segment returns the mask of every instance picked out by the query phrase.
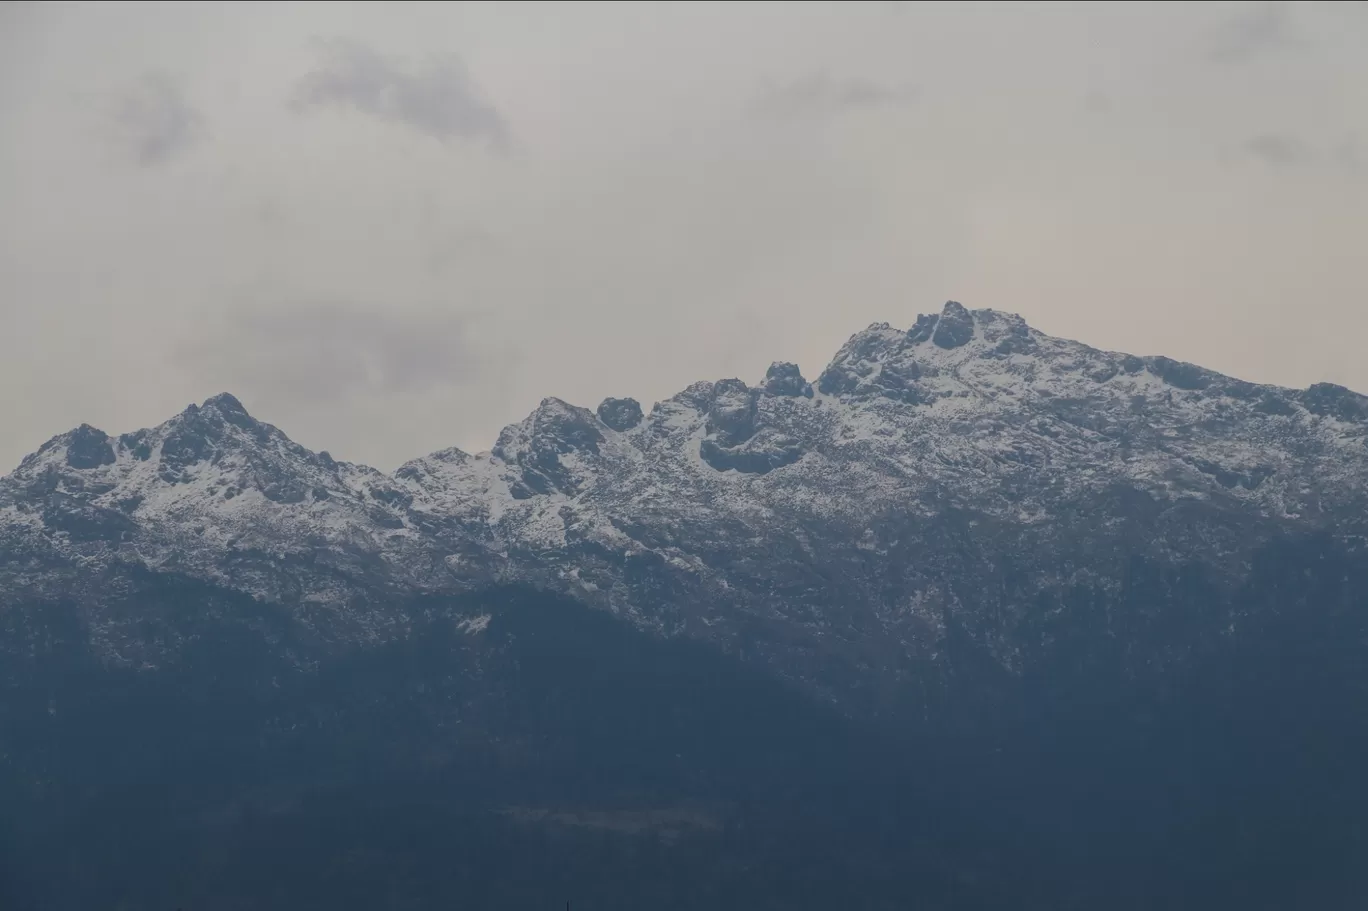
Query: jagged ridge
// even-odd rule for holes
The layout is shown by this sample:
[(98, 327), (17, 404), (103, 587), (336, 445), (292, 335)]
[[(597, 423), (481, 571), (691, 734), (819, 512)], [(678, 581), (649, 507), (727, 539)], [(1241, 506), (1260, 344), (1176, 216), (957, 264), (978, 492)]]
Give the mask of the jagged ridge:
[[(757, 386), (735, 379), (697, 383), (645, 413), (633, 399), (607, 399), (595, 412), (549, 397), (526, 419), (503, 430), (491, 451), (471, 455), (452, 448), (409, 462), (390, 475), (311, 452), (248, 413), (232, 395), (218, 395), (154, 428), (114, 437), (86, 425), (52, 439), (0, 482), (0, 545), (9, 556), (7, 577), (15, 589), (42, 587), (63, 568), (81, 573), (126, 563), (189, 573), (284, 603), (319, 603), (344, 635), (387, 636), (383, 608), (358, 606), (360, 595), (391, 586), (443, 591), (510, 577), (551, 585), (624, 613), (646, 626), (733, 641), (757, 618), (816, 649), (831, 639), (861, 651), (880, 639), (907, 655), (933, 655), (945, 609), (960, 610), (966, 596), (946, 591), (944, 543), (926, 536), (950, 515), (971, 515), (1018, 548), (1070, 549), (1099, 573), (1126, 547), (1162, 559), (1192, 558), (1231, 566), (1276, 527), (1361, 525), (1368, 468), (1368, 398), (1327, 383), (1299, 391), (1245, 382), (1172, 359), (1107, 352), (1035, 331), (1018, 316), (951, 303), (904, 330), (878, 323), (851, 337), (812, 385), (793, 364), (774, 363)], [(838, 617), (825, 607), (834, 591), (850, 609)]]

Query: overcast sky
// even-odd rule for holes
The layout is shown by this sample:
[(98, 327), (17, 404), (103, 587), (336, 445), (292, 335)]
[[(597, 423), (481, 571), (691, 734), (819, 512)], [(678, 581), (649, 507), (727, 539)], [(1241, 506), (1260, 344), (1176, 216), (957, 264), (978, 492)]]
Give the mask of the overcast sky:
[(1035, 327), (1103, 347), (1190, 360), (1248, 379), (1299, 386), (1326, 379), (1368, 392), (1368, 8), (1367, 4), (725, 4), (3, 4), (0, 22), (0, 472), (53, 435), (85, 421), (114, 433), (149, 426), (223, 389), (307, 446), (384, 468), (450, 444), (479, 451), (549, 394), (592, 407), (606, 395), (632, 395), (648, 406), (698, 379), (758, 379), (773, 359), (795, 360), (813, 378), (850, 334), (877, 320), (905, 326), (949, 299), (1021, 313)]

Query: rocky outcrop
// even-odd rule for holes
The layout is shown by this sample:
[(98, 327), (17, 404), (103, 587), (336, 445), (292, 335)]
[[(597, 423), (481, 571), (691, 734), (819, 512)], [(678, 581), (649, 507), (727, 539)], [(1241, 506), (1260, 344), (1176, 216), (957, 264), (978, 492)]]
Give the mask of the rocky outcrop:
[(967, 309), (961, 304), (955, 301), (948, 301), (944, 306), (932, 337), (932, 343), (944, 349), (953, 349), (968, 344), (974, 336), (974, 319)]
[(768, 369), (762, 387), (763, 391), (769, 395), (811, 398), (813, 394), (812, 386), (804, 378), (798, 366), (788, 362), (774, 362)]
[(598, 407), (596, 413), (600, 421), (606, 426), (616, 431), (623, 432), (630, 430), (640, 424), (643, 419), (643, 413), (639, 402), (632, 398), (610, 398), (604, 400)]

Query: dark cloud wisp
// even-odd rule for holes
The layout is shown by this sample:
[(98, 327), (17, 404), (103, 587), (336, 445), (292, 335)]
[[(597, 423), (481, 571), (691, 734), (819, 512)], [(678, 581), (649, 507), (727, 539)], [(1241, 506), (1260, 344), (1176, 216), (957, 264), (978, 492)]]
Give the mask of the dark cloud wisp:
[(1222, 23), (1210, 33), (1207, 55), (1210, 60), (1221, 63), (1238, 63), (1250, 60), (1266, 53), (1298, 47), (1303, 43), (1292, 24), (1290, 8), (1283, 2), (1264, 2), (1251, 5)]
[(118, 101), (115, 113), (115, 125), (120, 139), (139, 165), (149, 167), (164, 164), (181, 155), (199, 139), (203, 131), (203, 117), (189, 102), (179, 84), (166, 74), (152, 73), (145, 76)]
[(873, 108), (903, 106), (916, 100), (919, 91), (913, 85), (889, 85), (858, 77), (836, 78), (825, 72), (818, 72), (788, 83), (770, 86), (751, 104), (751, 111), (761, 117), (784, 118), (835, 114), (845, 111)]
[(1314, 156), (1312, 149), (1304, 142), (1294, 135), (1278, 132), (1269, 132), (1254, 136), (1245, 142), (1244, 147), (1248, 153), (1274, 167), (1287, 167), (1305, 164), (1311, 161)]
[(1354, 134), (1346, 134), (1336, 143), (1308, 141), (1294, 134), (1283, 131), (1271, 131), (1256, 135), (1243, 142), (1243, 153), (1275, 169), (1286, 169), (1311, 167), (1332, 170), (1351, 177), (1359, 175), (1364, 171), (1364, 160)]
[(301, 80), (290, 105), (298, 112), (334, 105), (348, 106), (375, 117), (405, 126), (442, 141), (454, 139), (483, 140), (500, 150), (507, 147), (510, 132), (501, 113), (485, 99), (460, 59), (453, 55), (433, 58), (413, 67), (382, 55), (354, 41), (337, 40), (320, 43), (321, 65)]

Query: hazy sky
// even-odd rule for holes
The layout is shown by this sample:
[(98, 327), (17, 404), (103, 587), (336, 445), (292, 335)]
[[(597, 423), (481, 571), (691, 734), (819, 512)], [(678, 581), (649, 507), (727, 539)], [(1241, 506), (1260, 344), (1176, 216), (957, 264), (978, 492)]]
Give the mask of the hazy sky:
[(648, 406), (698, 379), (759, 378), (772, 359), (796, 360), (812, 378), (850, 334), (877, 320), (906, 326), (947, 299), (1018, 312), (1042, 330), (1133, 353), (1170, 355), (1254, 380), (1301, 386), (1324, 379), (1368, 391), (1368, 4), (736, 4), (3, 4), (0, 20), (0, 472), (51, 436), (85, 421), (115, 433), (153, 424), (223, 389), (306, 445), (384, 468), (450, 444), (478, 451), (548, 394), (593, 407), (605, 395), (632, 395)]

